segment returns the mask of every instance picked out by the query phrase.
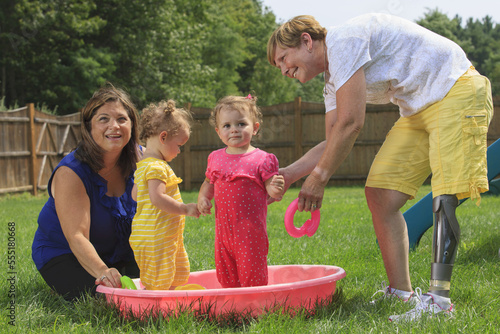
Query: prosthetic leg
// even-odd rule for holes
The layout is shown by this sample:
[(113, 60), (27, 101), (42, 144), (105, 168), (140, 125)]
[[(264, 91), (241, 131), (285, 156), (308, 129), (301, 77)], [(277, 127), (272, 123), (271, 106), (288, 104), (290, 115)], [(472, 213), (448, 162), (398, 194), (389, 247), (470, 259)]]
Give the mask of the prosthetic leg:
[(433, 211), (435, 215), (433, 242), (433, 262), (431, 268), (431, 276), (429, 292), (444, 297), (449, 298), (450, 286), (452, 271), (456, 256), (460, 235), (460, 228), (455, 215), (455, 210), (458, 205), (458, 198), (454, 195), (440, 195), (433, 199)]

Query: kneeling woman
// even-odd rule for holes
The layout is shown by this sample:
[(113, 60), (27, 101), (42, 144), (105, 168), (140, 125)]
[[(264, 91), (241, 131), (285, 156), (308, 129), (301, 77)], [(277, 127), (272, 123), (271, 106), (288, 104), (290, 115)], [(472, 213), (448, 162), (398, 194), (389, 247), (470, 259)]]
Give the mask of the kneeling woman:
[(77, 148), (61, 160), (53, 172), (48, 184), (49, 198), (39, 215), (38, 226), (32, 247), (32, 256), (37, 268), (44, 279), (51, 288), (68, 300), (73, 300), (88, 292), (94, 295), (96, 284), (103, 284), (110, 287), (119, 287), (121, 274), (125, 274), (132, 277), (139, 277), (139, 271), (129, 244), (131, 225), (136, 209), (136, 203), (132, 198), (133, 176), (139, 152), (136, 110), (128, 95), (123, 91), (108, 84), (94, 93), (82, 111), (82, 139)]

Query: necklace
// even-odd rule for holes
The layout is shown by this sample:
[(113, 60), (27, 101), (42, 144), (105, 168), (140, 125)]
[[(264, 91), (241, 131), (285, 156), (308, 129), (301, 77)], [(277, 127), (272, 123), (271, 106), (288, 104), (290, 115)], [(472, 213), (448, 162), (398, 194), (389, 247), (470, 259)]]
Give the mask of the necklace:
[(330, 74), (327, 65), (327, 55), (326, 42), (324, 45), (324, 69), (325, 67), (324, 74), (324, 83), (325, 83), (323, 92), (325, 96), (328, 95), (327, 84), (328, 80), (329, 82)]
[(113, 170), (114, 170), (118, 163), (118, 160), (113, 167), (106, 173), (104, 174), (100, 174), (102, 173), (98, 172), (99, 175), (104, 178), (109, 175), (110, 175)]

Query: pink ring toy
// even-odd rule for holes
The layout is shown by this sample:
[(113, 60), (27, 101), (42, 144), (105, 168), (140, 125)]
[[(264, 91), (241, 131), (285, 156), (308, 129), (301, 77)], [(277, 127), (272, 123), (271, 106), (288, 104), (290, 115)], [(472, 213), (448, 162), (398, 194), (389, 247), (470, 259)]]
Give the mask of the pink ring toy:
[(311, 214), (311, 219), (309, 219), (299, 228), (295, 227), (293, 220), (295, 214), (298, 209), (298, 198), (290, 203), (286, 211), (284, 221), (285, 227), (289, 235), (295, 238), (298, 238), (306, 235), (310, 237), (314, 235), (317, 230), (319, 226), (320, 218), (320, 213), (319, 209), (314, 210)]

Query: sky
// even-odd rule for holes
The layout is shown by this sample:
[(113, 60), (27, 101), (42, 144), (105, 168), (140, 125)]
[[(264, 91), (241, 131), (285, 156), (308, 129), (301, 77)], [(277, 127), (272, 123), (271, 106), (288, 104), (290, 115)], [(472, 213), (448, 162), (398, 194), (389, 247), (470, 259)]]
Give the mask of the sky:
[(341, 24), (351, 18), (365, 13), (374, 12), (381, 12), (396, 15), (414, 21), (423, 18), (428, 9), (438, 9), (452, 19), (457, 13), (462, 19), (464, 23), (468, 18), (481, 19), (488, 15), (492, 18), (495, 23), (500, 24), (500, 0), (349, 0), (345, 1), (333, 0), (262, 0), (264, 6), (268, 6), (277, 18), (277, 22), (284, 22), (297, 15), (304, 14), (312, 15), (317, 19), (319, 23), (325, 27)]

